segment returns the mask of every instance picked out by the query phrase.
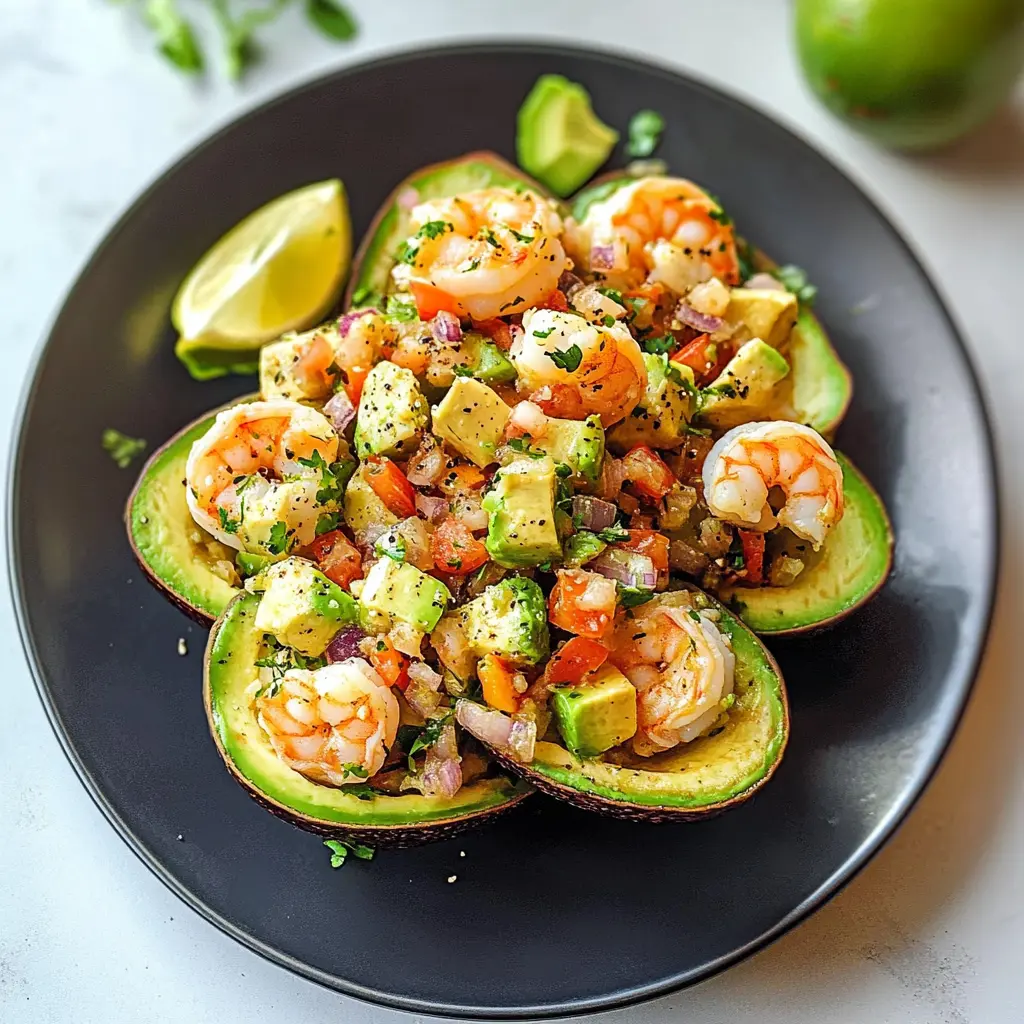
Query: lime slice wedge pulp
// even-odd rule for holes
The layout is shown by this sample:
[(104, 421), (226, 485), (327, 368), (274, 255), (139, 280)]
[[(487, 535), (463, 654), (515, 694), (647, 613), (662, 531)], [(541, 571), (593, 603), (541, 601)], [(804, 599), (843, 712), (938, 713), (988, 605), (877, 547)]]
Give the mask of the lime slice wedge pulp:
[(205, 379), (233, 372), (251, 372), (257, 364), (259, 347), (286, 332), (311, 326), (332, 307), (347, 275), (351, 259), (351, 228), (346, 195), (342, 182), (334, 178), (287, 193), (252, 213), (223, 236), (194, 267), (175, 296), (171, 316), (180, 336), (175, 352), (194, 378)]

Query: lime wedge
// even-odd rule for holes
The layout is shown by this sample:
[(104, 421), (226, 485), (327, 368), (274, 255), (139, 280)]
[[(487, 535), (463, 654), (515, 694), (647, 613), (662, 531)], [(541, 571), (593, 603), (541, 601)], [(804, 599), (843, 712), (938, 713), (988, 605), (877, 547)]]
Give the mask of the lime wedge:
[(333, 179), (297, 189), (268, 203), (235, 226), (204, 255), (178, 290), (170, 315), (181, 336), (175, 350), (194, 378), (204, 379), (249, 369), (258, 361), (259, 347), (286, 332), (311, 326), (332, 307), (348, 272), (351, 259), (351, 228), (346, 195), (341, 180)]

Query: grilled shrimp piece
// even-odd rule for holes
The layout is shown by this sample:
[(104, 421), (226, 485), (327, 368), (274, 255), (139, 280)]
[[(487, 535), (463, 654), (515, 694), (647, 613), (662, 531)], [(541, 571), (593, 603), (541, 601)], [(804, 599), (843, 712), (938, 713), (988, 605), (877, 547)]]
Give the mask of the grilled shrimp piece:
[[(573, 313), (543, 309), (526, 311), (522, 319), (523, 332), (513, 343), (510, 354), (519, 376), (519, 388), (531, 392), (547, 385), (567, 385), (578, 391), (584, 414), (598, 414), (605, 428), (625, 418), (638, 404), (646, 389), (647, 373), (641, 350), (625, 325), (616, 323), (611, 326), (595, 325)], [(580, 358), (577, 365), (574, 357), (578, 354)]]
[(311, 671), (289, 669), (271, 694), (256, 697), (257, 720), (280, 759), (297, 772), (318, 783), (334, 786), (360, 782), (379, 771), (396, 736), (400, 715), (397, 699), (374, 669), (363, 659), (352, 658)]
[(715, 276), (728, 284), (739, 284), (739, 268), (733, 228), (715, 201), (694, 183), (678, 178), (646, 177), (622, 187), (606, 199), (592, 204), (582, 222), (569, 221), (566, 226), (565, 245), (578, 268), (601, 275), (606, 283), (629, 289), (647, 280), (662, 283), (680, 295), (696, 285)]
[(710, 613), (696, 608), (680, 593), (670, 604), (657, 599), (637, 609), (633, 617), (624, 619), (614, 630), (610, 659), (637, 688), (638, 729), (632, 741), (634, 751), (641, 756), (648, 756), (695, 739), (714, 724), (722, 710), (721, 700), (733, 692), (735, 655)]
[[(730, 523), (753, 530), (768, 531), (778, 524), (787, 528), (819, 549), (829, 530), (842, 518), (844, 507), (842, 470), (830, 446), (816, 431), (799, 423), (784, 421), (751, 422), (731, 429), (715, 443), (704, 462), (703, 475), (705, 501), (713, 515)], [(776, 516), (769, 504), (769, 490), (779, 487), (785, 496), (785, 503)]]
[(323, 486), (322, 470), (308, 462), (333, 463), (337, 457), (340, 439), (329, 421), (320, 412), (292, 401), (279, 399), (240, 404), (220, 413), (208, 431), (193, 444), (186, 465), (186, 498), (193, 520), (219, 540), (234, 549), (283, 557), (292, 549), (312, 543), (319, 515), (336, 509), (316, 499)]
[(563, 223), (552, 203), (533, 192), (494, 187), (425, 202), (412, 209), (412, 234), (406, 243), (404, 260), (394, 270), (398, 287), (415, 291), (417, 285), (432, 286), (451, 300), (452, 312), (478, 321), (521, 312), (551, 295), (568, 263), (560, 240)]

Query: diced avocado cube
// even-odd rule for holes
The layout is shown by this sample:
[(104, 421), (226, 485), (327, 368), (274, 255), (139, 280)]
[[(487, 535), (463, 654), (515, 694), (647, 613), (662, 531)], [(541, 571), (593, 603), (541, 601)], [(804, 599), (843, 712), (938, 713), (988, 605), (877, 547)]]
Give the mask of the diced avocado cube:
[(416, 448), (428, 423), (428, 406), (413, 372), (388, 361), (381, 361), (369, 372), (363, 387), (356, 418), (355, 441), (356, 452), (361, 460), (374, 454), (396, 457), (411, 455)]
[(256, 612), (255, 623), (257, 630), (271, 634), (282, 644), (309, 656), (320, 656), (340, 628), (357, 620), (359, 611), (355, 599), (325, 576), (309, 561), (299, 558), (289, 558), (270, 567), (264, 575), (265, 589)]
[(496, 461), (495, 454), (511, 410), (507, 404), (488, 386), (472, 378), (457, 377), (440, 404), (433, 409), (433, 431), (453, 449), (480, 467), (484, 467)]
[(517, 373), (514, 365), (496, 344), (477, 332), (470, 331), (464, 334), (460, 348), (460, 363), (471, 376), (479, 380), (490, 383), (510, 382), (516, 379)]
[(776, 349), (757, 338), (744, 344), (726, 366), (720, 376), (701, 392), (700, 417), (714, 427), (728, 428), (750, 420), (769, 403), (774, 388), (789, 372), (789, 364)]
[(637, 445), (644, 444), (654, 448), (667, 449), (682, 446), (687, 435), (686, 427), (693, 412), (694, 379), (692, 368), (668, 361), (667, 355), (644, 354), (644, 359), (647, 370), (648, 382), (644, 397), (632, 414), (613, 428), (608, 436), (609, 443), (618, 451), (627, 451)]
[(555, 521), (555, 500), (557, 480), (554, 461), (549, 457), (516, 459), (495, 474), (493, 487), (484, 498), (482, 504), (489, 517), (486, 547), (492, 559), (506, 568), (533, 566), (561, 557), (561, 544)]
[(547, 612), (544, 595), (536, 581), (521, 577), (512, 577), (487, 587), (481, 595), (463, 607), (463, 626), (468, 642), (477, 655), (494, 654), (515, 664), (538, 664), (548, 656), (550, 642), (547, 621)]
[(595, 757), (631, 738), (637, 730), (637, 695), (634, 687), (625, 676), (614, 667), (606, 665), (599, 669), (583, 682), (559, 686), (552, 690), (551, 703), (559, 731), (568, 748), (580, 757)]
[(256, 576), (273, 563), (272, 559), (266, 556), (243, 551), (238, 551), (235, 557), (236, 564), (239, 570), (244, 577)]
[(519, 165), (562, 197), (568, 196), (588, 180), (609, 156), (618, 139), (618, 133), (595, 116), (587, 90), (557, 74), (546, 74), (539, 78), (519, 110), (517, 122), (517, 156)]
[(593, 415), (582, 421), (552, 418), (548, 419), (544, 437), (531, 441), (531, 446), (550, 455), (555, 462), (568, 465), (576, 476), (591, 483), (595, 483), (600, 475), (605, 448), (605, 433), (599, 416)]
[(385, 557), (374, 563), (364, 581), (359, 601), (370, 610), (383, 613), (425, 632), (432, 631), (445, 611), (451, 596), (444, 584), (408, 563), (395, 561)]
[(346, 487), (343, 504), (345, 521), (354, 532), (363, 533), (372, 525), (392, 526), (400, 519), (390, 511), (373, 489), (367, 480), (365, 465), (361, 464), (351, 477)]
[(302, 401), (323, 398), (330, 390), (325, 380), (317, 380), (311, 375), (299, 372), (299, 365), (304, 349), (313, 338), (320, 334), (334, 349), (339, 339), (338, 330), (336, 324), (327, 324), (301, 334), (287, 334), (277, 341), (261, 347), (259, 360), (260, 390), (263, 401), (279, 399)]
[(780, 347), (786, 340), (796, 322), (798, 311), (798, 298), (789, 291), (764, 289), (733, 288), (730, 292), (730, 302), (725, 315), (726, 320), (738, 328), (732, 338), (738, 342), (759, 338), (774, 348)]
[(288, 556), (300, 543), (298, 535), (304, 522), (308, 519), (308, 510), (313, 496), (306, 480), (288, 480), (266, 489), (262, 494), (248, 491), (236, 534), (247, 550), (276, 561)]

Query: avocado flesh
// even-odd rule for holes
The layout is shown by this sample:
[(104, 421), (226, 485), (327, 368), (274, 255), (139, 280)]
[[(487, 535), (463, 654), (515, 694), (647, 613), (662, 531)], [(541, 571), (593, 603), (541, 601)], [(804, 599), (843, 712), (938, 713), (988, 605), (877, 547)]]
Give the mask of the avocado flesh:
[[(462, 787), (452, 799), (429, 797), (413, 792), (394, 796), (381, 794), (364, 800), (340, 788), (318, 785), (286, 766), (276, 755), (255, 717), (246, 689), (255, 677), (254, 663), (259, 654), (262, 634), (254, 624), (260, 597), (241, 592), (215, 624), (206, 651), (204, 695), (210, 726), (222, 757), (232, 774), (257, 800), (297, 825), (326, 834), (333, 831), (363, 836), (381, 844), (391, 842), (387, 834), (370, 833), (390, 827), (408, 826), (392, 838), (399, 843), (441, 838), (455, 827), (455, 818), (464, 823), (477, 816), (511, 806), (530, 792), (529, 786), (500, 776), (475, 780)], [(419, 834), (416, 826), (434, 827), (436, 835)]]
[(820, 553), (813, 557), (793, 583), (784, 587), (732, 587), (720, 589), (718, 596), (730, 605), (750, 628), (759, 634), (780, 634), (819, 628), (833, 623), (866, 602), (884, 582), (891, 567), (893, 536), (884, 505), (866, 480), (845, 456), (837, 452), (837, 458), (843, 470), (845, 509), (843, 517), (827, 536)]
[(528, 766), (514, 766), (539, 787), (563, 799), (595, 810), (653, 820), (693, 817), (742, 801), (769, 778), (782, 757), (789, 730), (788, 706), (783, 680), (774, 659), (750, 630), (709, 596), (694, 592), (699, 606), (720, 608), (721, 616), (718, 626), (730, 639), (736, 656), (734, 698), (722, 730), (648, 758), (622, 753), (615, 761), (577, 757), (558, 742), (538, 741), (534, 761)]
[[(833, 434), (844, 416), (852, 396), (852, 378), (831, 343), (822, 325), (810, 310), (801, 306), (796, 323), (787, 342), (779, 349), (790, 365), (790, 373), (778, 386), (778, 397), (765, 413), (764, 418), (777, 419), (790, 419), (807, 424), (827, 437)], [(633, 178), (615, 172), (594, 182), (579, 192), (571, 201), (572, 216), (578, 221), (584, 218), (592, 205), (607, 198), (619, 188), (632, 182)], [(760, 251), (755, 256), (756, 269), (770, 272), (776, 265)]]
[(365, 236), (355, 257), (351, 282), (345, 296), (344, 309), (373, 305), (374, 296), (388, 293), (391, 289), (391, 271), (395, 265), (395, 255), (410, 233), (411, 212), (406, 205), (399, 205), (399, 197), (412, 190), (420, 202), (484, 188), (526, 186), (543, 195), (547, 194), (545, 189), (521, 171), (496, 154), (480, 150), (454, 160), (428, 166), (415, 172), (399, 184), (382, 206)]
[(237, 552), (220, 543), (195, 523), (188, 509), (184, 484), (186, 463), (192, 444), (204, 434), (214, 422), (216, 412), (196, 421), (174, 436), (153, 455), (143, 468), (126, 508), (126, 524), (135, 556), (148, 577), (175, 603), (195, 619), (207, 624), (221, 614), (238, 590), (214, 570), (215, 563), (224, 560), (233, 565)]

